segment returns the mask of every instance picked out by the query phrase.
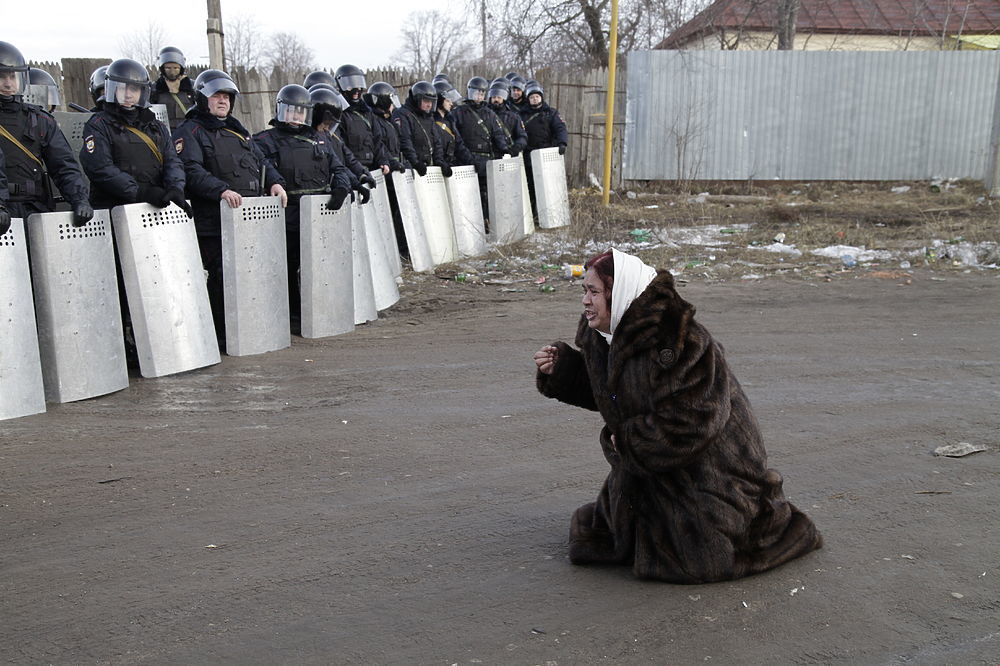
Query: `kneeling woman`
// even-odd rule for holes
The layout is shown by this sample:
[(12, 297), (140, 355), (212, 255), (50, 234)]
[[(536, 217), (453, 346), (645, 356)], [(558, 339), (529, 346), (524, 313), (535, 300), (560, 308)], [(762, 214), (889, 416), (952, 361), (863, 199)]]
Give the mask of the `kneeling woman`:
[(630, 564), (636, 576), (678, 583), (702, 583), (734, 579), (762, 572), (821, 547), (822, 539), (811, 520), (783, 497), (781, 474), (768, 467), (759, 429), (744, 392), (725, 361), (723, 349), (694, 318), (695, 308), (677, 294), (670, 272), (657, 272), (635, 257), (614, 250), (592, 258), (586, 265), (582, 316), (575, 341), (579, 351), (560, 341), (535, 352), (538, 388), (544, 396), (600, 412), (606, 423), (599, 436), (603, 451), (612, 468), (597, 499), (577, 509), (570, 525), (570, 559), (574, 564), (599, 563)]

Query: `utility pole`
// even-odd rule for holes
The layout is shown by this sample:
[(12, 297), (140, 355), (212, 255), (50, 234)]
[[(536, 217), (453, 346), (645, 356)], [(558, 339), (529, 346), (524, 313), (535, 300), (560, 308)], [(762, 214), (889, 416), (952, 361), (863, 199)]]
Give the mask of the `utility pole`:
[(617, 40), (618, 36), (618, 0), (612, 0), (612, 10), (610, 32), (608, 81), (605, 121), (604, 164), (602, 187), (602, 204), (608, 207), (610, 199), (610, 186), (612, 166), (614, 113), (615, 101)]
[(482, 65), (485, 69), (487, 54), (487, 22), (486, 24), (487, 11), (486, 0), (481, 0), (481, 29), (482, 51)]
[(207, 0), (207, 35), (209, 54), (209, 62), (210, 68), (222, 70), (225, 70), (224, 47), (224, 39), (223, 26), (221, 14), (221, 0)]

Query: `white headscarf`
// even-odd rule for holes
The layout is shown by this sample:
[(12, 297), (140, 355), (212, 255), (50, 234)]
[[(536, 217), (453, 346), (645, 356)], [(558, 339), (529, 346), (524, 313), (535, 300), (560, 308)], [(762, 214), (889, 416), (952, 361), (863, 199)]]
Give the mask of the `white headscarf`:
[(656, 276), (657, 272), (654, 268), (647, 265), (637, 257), (612, 249), (613, 258), (614, 276), (611, 301), (610, 333), (601, 333), (610, 344), (614, 332), (622, 317), (635, 298), (639, 296)]

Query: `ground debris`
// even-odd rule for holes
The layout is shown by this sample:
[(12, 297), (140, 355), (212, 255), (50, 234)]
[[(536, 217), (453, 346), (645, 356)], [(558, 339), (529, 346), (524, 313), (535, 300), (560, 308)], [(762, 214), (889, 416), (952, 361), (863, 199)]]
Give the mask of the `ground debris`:
[(961, 457), (987, 450), (987, 447), (982, 445), (975, 445), (968, 442), (958, 442), (960, 443), (941, 446), (934, 450), (934, 456)]

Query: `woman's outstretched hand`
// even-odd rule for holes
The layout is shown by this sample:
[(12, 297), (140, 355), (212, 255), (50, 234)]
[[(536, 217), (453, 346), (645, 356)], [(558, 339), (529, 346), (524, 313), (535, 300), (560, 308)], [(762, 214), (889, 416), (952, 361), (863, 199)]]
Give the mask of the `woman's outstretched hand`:
[(554, 346), (545, 346), (534, 354), (533, 358), (539, 371), (548, 375), (552, 374), (556, 362), (558, 357), (558, 349)]

